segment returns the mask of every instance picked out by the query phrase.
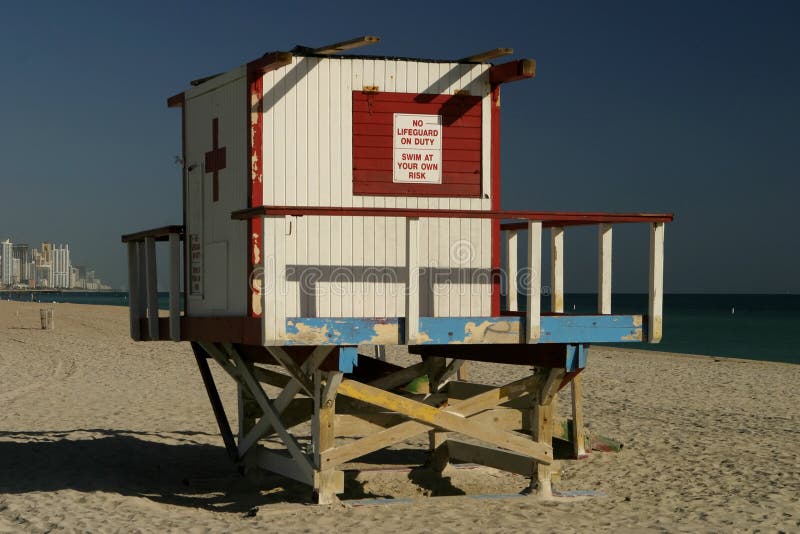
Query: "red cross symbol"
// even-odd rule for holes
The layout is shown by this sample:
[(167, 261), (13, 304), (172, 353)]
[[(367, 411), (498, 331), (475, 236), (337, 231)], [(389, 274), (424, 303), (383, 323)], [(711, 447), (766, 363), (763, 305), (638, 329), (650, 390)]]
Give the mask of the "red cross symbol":
[(214, 118), (212, 122), (212, 150), (205, 153), (205, 173), (213, 172), (213, 202), (219, 201), (219, 171), (226, 168), (226, 147), (219, 147), (218, 118)]

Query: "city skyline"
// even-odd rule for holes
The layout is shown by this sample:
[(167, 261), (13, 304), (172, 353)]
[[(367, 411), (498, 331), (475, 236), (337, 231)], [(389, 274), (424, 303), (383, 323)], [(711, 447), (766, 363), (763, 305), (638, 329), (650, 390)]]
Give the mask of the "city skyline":
[(86, 265), (72, 264), (69, 243), (54, 243), (50, 241), (42, 241), (39, 248), (33, 248), (27, 243), (17, 243), (6, 237), (0, 244), (0, 288), (25, 290), (30, 289), (72, 289), (95, 290), (109, 290), (113, 288), (102, 282), (93, 269), (89, 269)]

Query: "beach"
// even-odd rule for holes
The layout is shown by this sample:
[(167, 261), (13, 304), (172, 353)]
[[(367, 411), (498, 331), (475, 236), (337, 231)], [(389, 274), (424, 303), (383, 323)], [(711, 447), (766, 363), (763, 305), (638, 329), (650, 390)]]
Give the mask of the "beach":
[[(326, 506), (310, 505), (310, 489), (273, 475), (241, 475), (227, 457), (189, 343), (135, 343), (129, 339), (126, 307), (55, 304), (55, 330), (40, 330), (39, 303), (0, 302), (0, 532), (90, 531), (95, 532), (199, 532), (244, 531), (323, 532), (334, 530), (429, 532), (629, 531), (710, 532), (731, 531), (798, 532), (800, 523), (800, 365), (593, 346), (583, 376), (587, 430), (624, 443), (621, 453), (592, 452), (587, 459), (563, 462), (558, 491), (591, 490), (591, 498), (547, 501), (531, 496), (515, 496), (527, 486), (527, 479), (486, 468), (446, 470), (446, 483), (434, 483), (414, 470), (374, 468), (348, 481), (342, 503)], [(498, 385), (524, 375), (527, 369), (470, 362), (470, 380)], [(221, 369), (211, 366), (229, 417), (235, 422), (235, 387)], [(355, 499), (399, 497), (394, 504), (352, 504)], [(392, 359), (412, 361), (411, 357), (395, 350)], [(568, 392), (558, 407), (566, 413)]]

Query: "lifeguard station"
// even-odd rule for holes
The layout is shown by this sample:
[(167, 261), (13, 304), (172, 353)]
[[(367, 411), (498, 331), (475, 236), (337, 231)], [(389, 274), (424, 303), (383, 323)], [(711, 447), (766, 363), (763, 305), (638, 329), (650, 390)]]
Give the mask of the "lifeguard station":
[[(128, 247), (131, 332), (133, 340), (190, 340), (229, 456), (247, 467), (258, 466), (310, 485), (320, 503), (331, 503), (344, 488), (343, 465), (357, 458), (429, 431), (432, 467), (442, 469), (450, 458), (532, 476), (540, 495), (551, 495), (552, 436), (566, 426), (552, 411), (557, 390), (573, 383), (573, 417), (570, 432), (576, 455), (583, 454), (579, 374), (586, 364), (587, 343), (657, 341), (661, 339), (664, 224), (672, 220), (672, 214), (567, 213), (500, 210), (500, 92), (502, 85), (534, 77), (535, 62), (527, 59), (490, 64), (512, 51), (502, 48), (452, 61), (341, 54), (379, 40), (369, 36), (319, 48), (297, 47), (290, 52), (273, 52), (227, 72), (193, 81), (188, 89), (168, 99), (168, 106), (181, 109), (183, 148), (183, 224), (122, 236)], [(637, 315), (614, 315), (611, 307), (612, 224), (639, 223), (650, 225), (650, 308)], [(599, 277), (597, 314), (565, 314), (563, 277), (565, 228), (578, 225), (598, 226), (599, 265), (585, 274)], [(498, 388), (457, 379), (463, 361), (511, 363), (534, 369), (530, 376)], [(238, 384), (238, 433), (232, 432), (208, 365), (208, 358), (217, 362)], [(156, 241), (169, 242), (169, 313), (158, 317)], [(420, 362), (405, 368), (384, 361), (364, 346), (408, 345)], [(552, 250), (550, 311), (541, 310), (543, 234)], [(406, 385), (427, 376), (428, 392), (412, 393)], [(310, 446), (294, 428), (311, 420)], [(519, 239), (526, 240), (527, 262), (520, 266), (517, 252)], [(277, 434), (284, 449), (264, 446), (263, 438)], [(282, 388), (277, 395), (268, 395), (261, 383)], [(518, 304), (518, 294), (525, 296), (524, 312)]]

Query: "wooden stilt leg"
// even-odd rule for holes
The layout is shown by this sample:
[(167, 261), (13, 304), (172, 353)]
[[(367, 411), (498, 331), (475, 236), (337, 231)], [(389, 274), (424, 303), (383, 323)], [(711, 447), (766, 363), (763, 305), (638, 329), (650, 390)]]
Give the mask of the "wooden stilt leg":
[[(553, 422), (555, 416), (556, 398), (557, 392), (565, 373), (564, 369), (555, 369), (536, 367), (536, 374), (541, 376), (536, 393), (532, 413), (533, 419), (531, 426), (534, 440), (543, 445), (552, 446)], [(552, 465), (539, 462), (536, 468), (536, 492), (539, 497), (548, 498), (552, 496)]]
[(572, 405), (573, 425), (573, 434), (571, 437), (576, 458), (581, 458), (586, 456), (584, 432), (583, 411), (582, 377), (578, 373), (571, 382)]
[[(429, 390), (431, 394), (437, 393), (440, 389), (443, 376), (448, 369), (445, 357), (429, 357), (426, 361), (429, 384)], [(449, 433), (441, 430), (432, 430), (428, 432), (431, 455), (434, 455), (438, 447), (447, 441)], [(440, 472), (446, 468), (448, 461), (446, 457), (442, 457), (437, 461), (429, 464)]]
[[(314, 376), (314, 415), (312, 419), (312, 438), (314, 457), (314, 486), (315, 494), (318, 504), (331, 504), (338, 501), (336, 494), (343, 491), (344, 481), (343, 472), (335, 470), (336, 465), (325, 465), (322, 459), (322, 453), (333, 448), (335, 444), (335, 432), (334, 428), (336, 391), (343, 377), (342, 372), (327, 372), (315, 371)], [(323, 376), (326, 380), (323, 385)]]
[[(257, 402), (248, 389), (242, 383), (237, 383), (237, 398), (239, 427), (238, 432), (238, 442), (241, 443), (256, 424), (257, 419), (261, 417), (262, 413)], [(257, 466), (256, 455), (256, 448), (252, 448), (246, 451), (241, 459), (245, 469)], [(246, 364), (252, 373), (255, 366), (250, 363)]]

